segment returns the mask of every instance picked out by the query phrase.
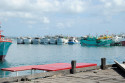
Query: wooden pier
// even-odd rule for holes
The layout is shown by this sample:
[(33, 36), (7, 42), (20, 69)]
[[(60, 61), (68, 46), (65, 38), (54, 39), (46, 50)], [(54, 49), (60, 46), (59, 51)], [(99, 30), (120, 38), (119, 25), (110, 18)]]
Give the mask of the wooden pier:
[(77, 63), (77, 64), (73, 62), (75, 61), (72, 61), (72, 65), (69, 63), (55, 63), (51, 64), (39, 65), (35, 65), (31, 66), (33, 65), (29, 66), (23, 66), (19, 67), (5, 68), (0, 69), (3, 70), (5, 73), (5, 71), (16, 72), (16, 76), (18, 76), (18, 71), (20, 71), (31, 70), (31, 74), (32, 74), (32, 70), (37, 70), (50, 71), (56, 71), (70, 69), (72, 68), (73, 71), (72, 72), (76, 71), (73, 69), (77, 68), (81, 68), (88, 67), (97, 66), (97, 64), (91, 63)]
[[(73, 60), (71, 63), (72, 64), (66, 63), (54, 63), (54, 65), (48, 64), (43, 66), (47, 66), (44, 70), (47, 68), (48, 68), (46, 71), (48, 71), (49, 72), (37, 73), (37, 74), (35, 73), (31, 75), (19, 76), (14, 77), (0, 78), (0, 83), (119, 83), (117, 82), (122, 83), (124, 83), (125, 81), (125, 75), (123, 71), (121, 71), (117, 65), (118, 64), (106, 65), (106, 60), (107, 59), (103, 58), (101, 60), (101, 65), (99, 66), (96, 65), (98, 64), (88, 65), (89, 63), (85, 66), (86, 65), (83, 63), (75, 63), (77, 62)], [(33, 66), (34, 67), (39, 70), (43, 70), (43, 67)], [(5, 70), (7, 71), (10, 71), (10, 69)], [(18, 70), (14, 70), (15, 73)], [(55, 69), (53, 68), (54, 66), (55, 68)], [(18, 69), (20, 68), (15, 68)], [(84, 66), (82, 65), (84, 64)], [(6, 69), (2, 69), (4, 70)], [(48, 70), (49, 68), (50, 70)], [(19, 69), (18, 71), (20, 71)]]

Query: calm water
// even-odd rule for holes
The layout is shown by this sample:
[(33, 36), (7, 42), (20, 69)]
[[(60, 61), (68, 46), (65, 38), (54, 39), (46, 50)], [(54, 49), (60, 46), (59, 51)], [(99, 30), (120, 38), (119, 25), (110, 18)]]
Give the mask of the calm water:
[[(96, 64), (100, 65), (100, 59), (104, 57), (107, 58), (107, 64), (113, 64), (114, 62), (114, 60), (116, 60), (122, 63), (124, 60), (125, 62), (125, 47), (120, 46), (108, 47), (84, 47), (79, 44), (73, 45), (44, 45), (40, 44), (36, 45), (17, 45), (15, 40), (13, 43), (10, 47), (10, 48), (6, 57), (6, 60), (4, 62), (0, 62), (0, 68), (17, 67), (17, 66), (32, 65), (50, 64), (51, 63), (70, 63), (72, 59), (73, 60), (76, 60), (77, 62), (90, 63), (98, 63)], [(31, 72), (29, 71), (24, 71), (20, 73), (18, 74), (20, 75), (28, 74)], [(14, 76), (16, 74), (14, 73), (7, 72), (6, 75), (10, 76)], [(4, 72), (0, 71), (0, 75), (3, 75), (3, 73)]]

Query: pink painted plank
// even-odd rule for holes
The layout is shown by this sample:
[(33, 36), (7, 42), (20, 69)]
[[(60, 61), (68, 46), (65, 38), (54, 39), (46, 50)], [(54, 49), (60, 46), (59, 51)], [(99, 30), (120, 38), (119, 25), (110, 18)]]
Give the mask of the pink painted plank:
[[(53, 63), (55, 64), (50, 64), (43, 66), (41, 65), (37, 67), (35, 67), (32, 69), (38, 70), (42, 70), (51, 71), (55, 71), (62, 70), (71, 69), (71, 64), (67, 63)], [(76, 66), (76, 68), (82, 68), (86, 67), (97, 66), (97, 64), (89, 63), (77, 63)]]
[(30, 70), (35, 66), (33, 65), (31, 66), (24, 66), (18, 67), (6, 68), (2, 68), (1, 70), (5, 71), (9, 71), (13, 72), (18, 71)]
[(97, 64), (91, 63), (77, 63), (76, 66), (76, 68), (81, 68), (93, 66), (97, 66)]
[(35, 70), (40, 70), (53, 71), (62, 70), (67, 69), (71, 69), (71, 64), (67, 63), (56, 63), (52, 64), (40, 65), (32, 68)]
[[(35, 70), (40, 70), (51, 71), (55, 71), (62, 70), (71, 69), (71, 64), (69, 63), (53, 63), (55, 64), (50, 64), (40, 65), (26, 66), (17, 67), (7, 68), (2, 68), (1, 70), (5, 71), (9, 71), (13, 72), (18, 71), (30, 70), (34, 69)], [(86, 67), (97, 66), (97, 64), (89, 63), (77, 63), (76, 66), (76, 68), (82, 68)]]

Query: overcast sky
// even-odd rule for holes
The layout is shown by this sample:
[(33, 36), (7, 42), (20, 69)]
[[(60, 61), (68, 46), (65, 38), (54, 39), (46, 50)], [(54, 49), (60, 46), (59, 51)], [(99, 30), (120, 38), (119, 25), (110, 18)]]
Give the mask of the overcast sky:
[(108, 34), (113, 34), (118, 33), (125, 32), (125, 0), (0, 0), (0, 21), (2, 28), (0, 28), (4, 31), (3, 34), (7, 36), (35, 36), (40, 35), (38, 36), (50, 35), (54, 35), (61, 34), (71, 36), (80, 36), (90, 34), (94, 35), (99, 34), (106, 34), (108, 30)]

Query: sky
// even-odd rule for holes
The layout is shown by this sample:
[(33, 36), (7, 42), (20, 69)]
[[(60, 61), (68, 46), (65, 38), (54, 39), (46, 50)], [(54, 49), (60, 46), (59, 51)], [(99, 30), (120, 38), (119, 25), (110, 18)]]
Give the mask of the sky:
[(61, 35), (59, 34), (70, 36), (81, 36), (91, 34), (91, 35), (102, 34), (115, 34), (124, 33), (125, 31), (125, 0), (0, 0), (0, 21), (1, 29), (3, 30), (3, 34), (6, 36), (35, 36), (54, 35)]

